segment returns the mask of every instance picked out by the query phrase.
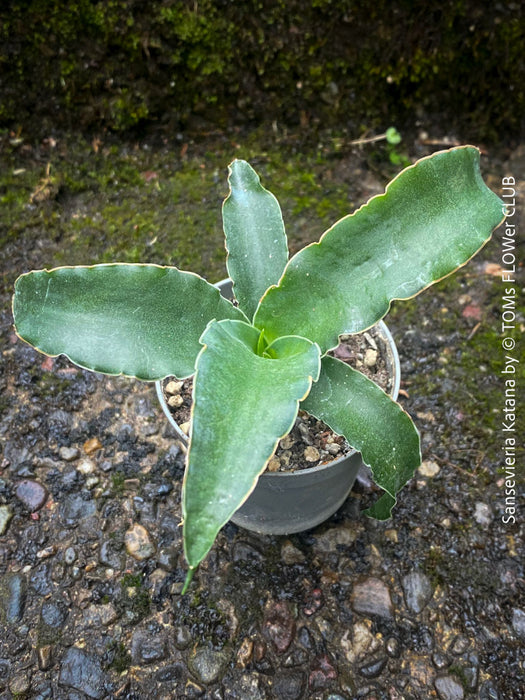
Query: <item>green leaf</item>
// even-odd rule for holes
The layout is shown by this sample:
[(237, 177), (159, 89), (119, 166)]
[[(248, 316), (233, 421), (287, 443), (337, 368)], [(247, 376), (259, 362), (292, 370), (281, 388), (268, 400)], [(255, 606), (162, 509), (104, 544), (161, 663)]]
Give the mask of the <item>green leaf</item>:
[(322, 360), (321, 375), (300, 407), (326, 423), (335, 432), (344, 436), (349, 444), (362, 453), (363, 461), (371, 468), (375, 483), (388, 492), (366, 513), (381, 520), (389, 518), (391, 509), (396, 501), (395, 497), (400, 488), (411, 478), (421, 462), (419, 435), (412, 421), (406, 412), (381, 389), (364, 375), (338, 360), (326, 355)]
[(218, 532), (248, 497), (273, 453), (280, 438), (289, 432), (297, 415), (299, 401), (308, 393), (313, 379), (317, 379), (320, 365), (319, 348), (306, 339), (295, 337), (281, 337), (269, 347), (273, 359), (256, 355), (260, 332), (252, 326), (238, 321), (212, 322), (202, 337), (205, 347), (199, 355), (194, 383), (194, 399), (190, 443), (183, 493), (184, 546), (189, 567), (196, 567), (210, 549)]
[(268, 340), (290, 334), (306, 337), (319, 344), (323, 353), (337, 345), (337, 337), (342, 333), (356, 333), (373, 325), (385, 315), (392, 299), (407, 299), (449, 274), (469, 260), (490, 237), (492, 231), (503, 219), (502, 202), (483, 182), (479, 169), (479, 151), (472, 146), (437, 153), (406, 169), (389, 184), (385, 194), (375, 197), (353, 214), (342, 219), (324, 234), (320, 241), (303, 249), (290, 260), (278, 286), (269, 289), (258, 308), (254, 321), (256, 326), (263, 329)]
[(113, 375), (122, 374), (146, 380), (156, 380), (172, 374), (182, 379), (194, 373), (194, 365), (201, 348), (199, 338), (211, 319), (245, 319), (244, 314), (220, 295), (217, 289), (195, 274), (155, 265), (110, 264), (35, 271), (20, 276), (15, 285), (13, 308), (16, 330), (19, 336), (42, 352), (54, 356), (62, 353), (81, 367)]
[(401, 136), (395, 127), (390, 127), (386, 130), (385, 134), (387, 142), (392, 145), (398, 145), (401, 141)]
[(223, 205), (223, 222), (228, 254), (227, 263), (228, 272), (234, 284), (234, 293), (241, 308), (249, 319), (253, 318), (256, 309), (261, 298), (268, 287), (278, 282), (285, 268), (288, 258), (287, 241), (280, 207), (275, 196), (261, 186), (259, 177), (247, 162), (235, 159), (229, 167), (229, 177), (230, 193)]

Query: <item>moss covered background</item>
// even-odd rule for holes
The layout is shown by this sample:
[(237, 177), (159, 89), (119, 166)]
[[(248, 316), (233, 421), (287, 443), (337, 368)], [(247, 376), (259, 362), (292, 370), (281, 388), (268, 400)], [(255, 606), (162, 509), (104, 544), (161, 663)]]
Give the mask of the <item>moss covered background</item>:
[(188, 0), (5, 0), (0, 7), (0, 126), (40, 134), (53, 127), (107, 128), (120, 131), (152, 124), (173, 128), (276, 121), (282, 124), (309, 126), (331, 124), (373, 127), (377, 124), (414, 122), (417, 118), (431, 119), (447, 127), (476, 138), (496, 141), (520, 135), (525, 111), (524, 26), (522, 2), (492, 3), (469, 0), (432, 0), (425, 2), (375, 0)]

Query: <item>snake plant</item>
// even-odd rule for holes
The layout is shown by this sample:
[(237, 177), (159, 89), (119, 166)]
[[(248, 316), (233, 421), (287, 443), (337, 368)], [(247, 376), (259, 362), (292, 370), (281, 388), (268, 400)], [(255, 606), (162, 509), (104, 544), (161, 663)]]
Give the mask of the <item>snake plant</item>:
[(106, 264), (33, 271), (20, 276), (16, 282), (13, 306), (16, 334), (42, 352), (52, 356), (64, 354), (81, 367), (111, 375), (127, 375), (151, 382), (171, 375), (180, 379), (194, 375), (193, 404), (188, 455), (182, 497), (184, 550), (189, 568), (185, 586), (212, 546), (219, 531), (248, 497), (282, 437), (291, 430), (300, 407), (328, 425), (361, 452), (383, 494), (366, 513), (381, 520), (389, 518), (398, 492), (421, 463), (419, 435), (409, 416), (395, 401), (362, 374), (326, 353), (337, 345), (340, 334), (357, 333), (370, 327), (386, 314), (393, 299), (408, 299), (464, 264), (484, 245), (503, 218), (501, 201), (483, 182), (479, 168), (479, 150), (467, 145), (434, 154), (403, 170), (387, 187), (385, 192), (334, 224), (320, 239), (288, 259), (287, 238), (277, 198), (261, 186), (259, 177), (247, 162), (235, 159), (229, 169), (230, 192), (222, 207), (228, 267), (237, 305), (221, 297), (216, 288), (194, 273), (151, 264)]

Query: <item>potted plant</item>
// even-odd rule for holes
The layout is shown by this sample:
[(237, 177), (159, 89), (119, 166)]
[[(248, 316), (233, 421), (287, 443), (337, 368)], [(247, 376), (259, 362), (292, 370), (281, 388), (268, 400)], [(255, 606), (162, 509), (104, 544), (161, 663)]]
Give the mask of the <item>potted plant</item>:
[(326, 424), (359, 450), (384, 494), (366, 513), (381, 520), (389, 518), (398, 492), (420, 464), (419, 435), (410, 418), (395, 401), (362, 374), (328, 354), (343, 333), (357, 333), (374, 325), (386, 314), (393, 299), (408, 299), (464, 264), (484, 245), (503, 218), (502, 201), (484, 184), (479, 171), (479, 150), (468, 145), (433, 154), (405, 169), (388, 186), (385, 192), (333, 225), (318, 242), (305, 247), (289, 260), (281, 211), (275, 197), (261, 186), (258, 175), (246, 161), (234, 160), (229, 169), (230, 193), (222, 206), (228, 268), (237, 305), (221, 296), (218, 289), (197, 275), (171, 267), (120, 263), (33, 271), (20, 276), (15, 285), (13, 311), (17, 335), (46, 355), (65, 354), (79, 366), (95, 371), (153, 381), (172, 375), (181, 379), (194, 374), (192, 419), (182, 499), (184, 551), (189, 568), (184, 591), (219, 531), (250, 495), (280, 440), (292, 427), (300, 407)]
[[(233, 523), (260, 534), (291, 534), (309, 529), (325, 521), (343, 504), (350, 492), (363, 462), (361, 454), (347, 445), (337, 445), (336, 456), (332, 456), (327, 449), (314, 449), (315, 457), (309, 455), (312, 465), (305, 458), (310, 443), (316, 441), (321, 448), (326, 437), (334, 448), (333, 434), (326, 425), (316, 422), (312, 425), (311, 417), (301, 411), (303, 418), (299, 417), (300, 428), (289, 433), (279, 445), (266, 470), (261, 474), (253, 491), (231, 518)], [(365, 332), (362, 341), (348, 348), (348, 336), (344, 337), (340, 353), (337, 347), (333, 354), (341, 354), (350, 365), (355, 364), (362, 346), (375, 348), (372, 354), (380, 356), (379, 364), (384, 371), (368, 370), (364, 361), (360, 363), (363, 369), (396, 401), (400, 386), (400, 368), (398, 352), (393, 337), (382, 320), (370, 330), (374, 337)], [(192, 386), (192, 377), (184, 382), (167, 380), (155, 382), (160, 405), (181, 442), (187, 447), (189, 442), (187, 432), (190, 424), (185, 419), (188, 413), (188, 395)], [(225, 279), (215, 285), (227, 299), (234, 300), (232, 280)], [(166, 390), (171, 386), (176, 386), (174, 396)], [(170, 400), (174, 398), (176, 402), (173, 409)], [(306, 441), (300, 429), (307, 433)], [(281, 467), (281, 459), (285, 461), (285, 466)], [(184, 401), (181, 392), (187, 396)], [(353, 340), (359, 336), (349, 337)]]

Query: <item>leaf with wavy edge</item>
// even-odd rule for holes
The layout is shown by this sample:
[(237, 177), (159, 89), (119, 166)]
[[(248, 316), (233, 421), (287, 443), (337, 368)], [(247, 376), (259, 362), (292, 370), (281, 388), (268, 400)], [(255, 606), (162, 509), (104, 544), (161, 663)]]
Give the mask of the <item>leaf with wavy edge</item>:
[(13, 304), (13, 312), (17, 334), (40, 351), (52, 356), (63, 354), (82, 367), (112, 375), (123, 374), (145, 380), (156, 380), (171, 375), (183, 378), (193, 374), (196, 358), (201, 349), (199, 339), (211, 319), (245, 319), (244, 314), (221, 296), (216, 288), (197, 275), (170, 266), (118, 264), (71, 267), (34, 271), (23, 275), (16, 280)]
[(343, 333), (357, 333), (373, 325), (385, 315), (392, 300), (410, 298), (467, 262), (490, 237), (492, 231), (503, 219), (501, 200), (484, 184), (479, 171), (479, 151), (472, 147), (459, 147), (424, 158), (403, 171), (387, 186), (385, 194), (376, 196), (353, 214), (342, 219), (326, 232), (318, 243), (307, 246), (290, 260), (277, 287), (270, 288), (262, 300), (254, 318), (254, 325), (263, 330), (268, 340), (287, 334), (300, 335), (318, 343), (323, 353), (337, 345), (338, 336)]
[(230, 193), (223, 204), (223, 222), (228, 254), (227, 268), (234, 285), (234, 293), (240, 307), (250, 320), (253, 316), (260, 300), (268, 287), (278, 282), (288, 261), (287, 241), (280, 206), (275, 196), (261, 186), (259, 176), (245, 160), (234, 160), (229, 167), (229, 177)]
[(363, 460), (371, 468), (374, 480), (386, 492), (373, 507), (366, 511), (368, 515), (383, 520), (390, 517), (396, 494), (414, 474), (421, 462), (419, 435), (410, 417), (401, 407), (373, 382), (356, 370), (335, 358), (326, 355), (322, 360), (320, 377), (300, 407), (325, 423), (335, 432), (345, 437), (348, 443), (361, 452)]
[(262, 357), (257, 354), (260, 332), (252, 326), (238, 321), (211, 322), (201, 339), (205, 346), (199, 356), (195, 377), (190, 442), (183, 492), (184, 545), (187, 560), (192, 570), (205, 557), (221, 528), (248, 497), (274, 451), (280, 438), (289, 432), (297, 416), (299, 401), (303, 399), (318, 376), (320, 365), (319, 347), (302, 337), (281, 337), (267, 349), (267, 356)]

